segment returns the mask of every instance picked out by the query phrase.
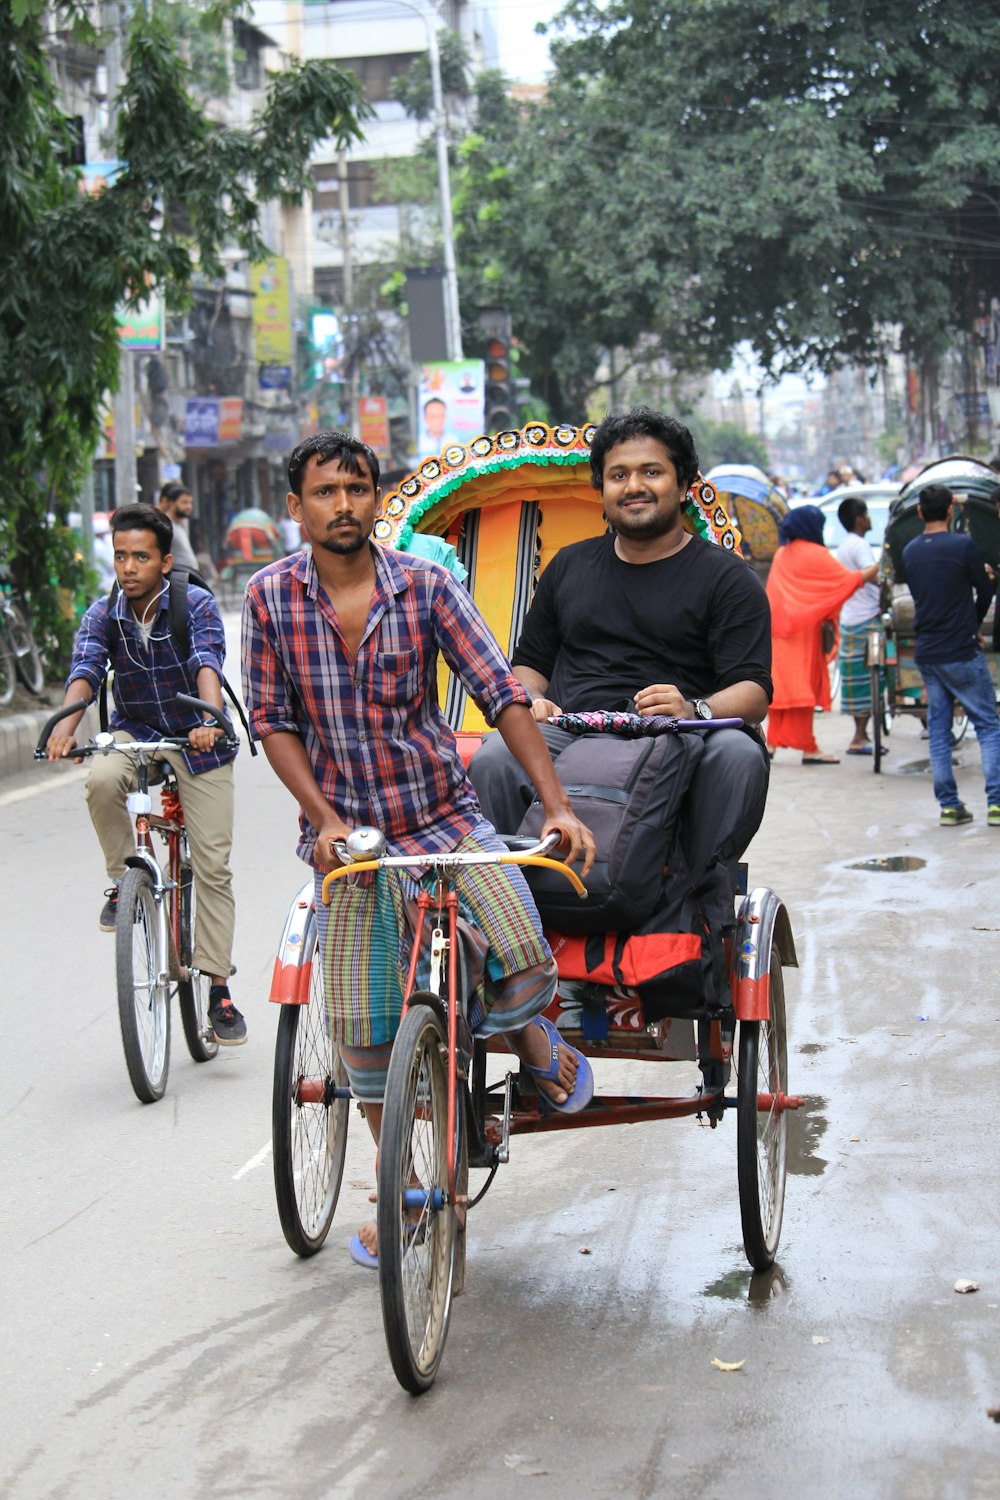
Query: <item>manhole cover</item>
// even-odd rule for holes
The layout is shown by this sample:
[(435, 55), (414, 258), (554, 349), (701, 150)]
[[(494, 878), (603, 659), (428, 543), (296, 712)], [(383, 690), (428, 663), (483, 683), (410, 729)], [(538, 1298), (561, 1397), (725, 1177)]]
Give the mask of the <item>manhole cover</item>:
[(925, 867), (926, 860), (913, 856), (886, 856), (884, 857), (875, 857), (852, 863), (848, 868), (858, 870), (880, 872), (903, 872), (916, 870)]

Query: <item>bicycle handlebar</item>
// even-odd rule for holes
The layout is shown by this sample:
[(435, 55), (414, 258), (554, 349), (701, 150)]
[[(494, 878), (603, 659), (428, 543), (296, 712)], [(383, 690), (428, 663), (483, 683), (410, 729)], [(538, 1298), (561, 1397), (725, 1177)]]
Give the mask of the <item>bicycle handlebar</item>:
[[(107, 753), (113, 750), (128, 753), (138, 749), (153, 751), (162, 747), (181, 748), (188, 746), (188, 735), (164, 736), (156, 741), (135, 741), (118, 743), (108, 734), (106, 743), (103, 735), (97, 736), (87, 745), (75, 747), (67, 759), (80, 759), (99, 753)], [(205, 701), (186, 694), (176, 694), (176, 701), (210, 716), (223, 734), (222, 746), (232, 748), (240, 744), (233, 725), (224, 711)], [(67, 717), (84, 712), (94, 700), (82, 701), (65, 705), (53, 713), (42, 728), (34, 753), (34, 760), (47, 760), (46, 747), (55, 725)]]
[[(559, 834), (554, 832), (545, 839), (524, 849), (495, 852), (440, 853), (415, 856), (389, 856), (373, 852), (371, 856), (351, 859), (351, 852), (345, 843), (334, 846), (339, 857), (348, 856), (348, 862), (327, 873), (322, 883), (322, 900), (325, 906), (330, 904), (330, 888), (334, 881), (347, 875), (387, 868), (406, 868), (423, 867), (445, 873), (457, 868), (481, 865), (505, 864), (528, 865), (552, 870), (567, 878), (581, 898), (586, 900), (588, 893), (580, 878), (562, 861), (547, 857), (548, 853), (559, 844)], [(379, 836), (383, 849), (385, 841)]]

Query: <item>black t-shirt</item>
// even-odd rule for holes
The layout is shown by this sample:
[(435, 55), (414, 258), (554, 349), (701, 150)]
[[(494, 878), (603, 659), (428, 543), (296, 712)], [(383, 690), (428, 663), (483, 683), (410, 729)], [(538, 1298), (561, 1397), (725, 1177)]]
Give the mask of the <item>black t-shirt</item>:
[(978, 651), (978, 627), (988, 610), (993, 590), (979, 550), (968, 535), (950, 532), (924, 533), (910, 541), (903, 550), (903, 564), (915, 607), (916, 644), (914, 654), (916, 662), (931, 664), (970, 660)]
[(742, 558), (696, 536), (671, 557), (644, 564), (625, 563), (615, 554), (613, 534), (563, 547), (543, 572), (512, 658), (513, 664), (531, 668), (549, 680), (547, 695), (566, 712), (623, 707), (640, 690), (654, 683), (674, 683), (687, 698), (703, 697), (745, 679), (757, 683), (772, 697), (770, 615), (766, 594), (755, 573)]

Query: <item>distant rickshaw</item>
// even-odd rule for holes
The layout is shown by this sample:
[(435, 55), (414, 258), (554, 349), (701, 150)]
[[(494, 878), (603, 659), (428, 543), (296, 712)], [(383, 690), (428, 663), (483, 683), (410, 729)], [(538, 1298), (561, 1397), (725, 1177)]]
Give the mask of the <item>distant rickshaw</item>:
[(721, 464), (714, 467), (705, 475), (704, 485), (712, 487), (741, 533), (743, 553), (764, 583), (778, 547), (778, 529), (789, 508), (786, 501), (764, 472), (754, 465)]
[(284, 548), (276, 522), (262, 509), (251, 507), (235, 513), (228, 525), (219, 566), (220, 577), (228, 594), (240, 595), (249, 577), (259, 569), (283, 555)]
[[(1000, 574), (1000, 520), (992, 497), (999, 476), (981, 461), (959, 454), (931, 462), (904, 486), (891, 505), (881, 557), (880, 579), (882, 615), (868, 639), (867, 659), (872, 681), (873, 771), (879, 772), (886, 737), (896, 714), (910, 714), (926, 719), (927, 703), (922, 677), (915, 661), (916, 637), (913, 600), (907, 584), (902, 554), (907, 544), (924, 530), (918, 506), (922, 491), (934, 483), (948, 487), (955, 500), (951, 529), (970, 535), (989, 566)], [(987, 642), (987, 661), (996, 686), (1000, 677), (1000, 659), (993, 640), (994, 605), (982, 626)], [(963, 710), (956, 705), (955, 736), (959, 740), (967, 728)]]

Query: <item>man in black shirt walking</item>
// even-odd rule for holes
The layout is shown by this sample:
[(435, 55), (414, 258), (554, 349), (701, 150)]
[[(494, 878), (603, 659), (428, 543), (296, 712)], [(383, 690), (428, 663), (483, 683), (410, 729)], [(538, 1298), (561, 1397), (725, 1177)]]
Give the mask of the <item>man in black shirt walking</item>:
[[(676, 420), (641, 406), (623, 415), (606, 417), (596, 430), (590, 453), (592, 483), (601, 494), (612, 533), (562, 548), (543, 573), (512, 659), (515, 674), (532, 693), (534, 713), (554, 758), (573, 738), (545, 721), (557, 713), (630, 707), (645, 715), (671, 715), (683, 718), (744, 718), (748, 730), (722, 729), (711, 732), (688, 792), (681, 836), (690, 868), (701, 868), (716, 854), (734, 864), (761, 822), (768, 783), (767, 750), (757, 731), (772, 695), (769, 609), (763, 587), (745, 560), (689, 533), (682, 524), (683, 501), (698, 472), (698, 458), (690, 431)], [(487, 816), (503, 832), (515, 831), (534, 792), (497, 736), (490, 735), (471, 763), (470, 774)]]
[(929, 744), (934, 793), (940, 805), (940, 825), (954, 826), (971, 821), (974, 815), (960, 800), (953, 772), (951, 731), (955, 700), (964, 705), (979, 742), (986, 787), (988, 825), (1000, 827), (1000, 728), (994, 686), (979, 637), (979, 628), (988, 610), (994, 589), (981, 555), (970, 537), (950, 530), (954, 498), (944, 485), (928, 485), (919, 495), (918, 506), (925, 530), (903, 548), (903, 569), (914, 600), (916, 631), (915, 661), (923, 677), (927, 693)]

